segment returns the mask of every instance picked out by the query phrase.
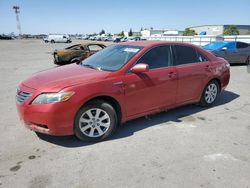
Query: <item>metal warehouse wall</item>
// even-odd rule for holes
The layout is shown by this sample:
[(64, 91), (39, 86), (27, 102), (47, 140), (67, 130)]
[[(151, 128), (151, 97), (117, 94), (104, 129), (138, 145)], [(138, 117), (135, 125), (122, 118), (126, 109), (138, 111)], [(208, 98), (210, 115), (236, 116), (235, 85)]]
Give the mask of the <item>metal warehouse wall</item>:
[(224, 31), (224, 26), (220, 25), (213, 25), (209, 26), (204, 26), (192, 27), (189, 29), (195, 30), (196, 33), (199, 34), (202, 32), (206, 32), (207, 35), (222, 35)]

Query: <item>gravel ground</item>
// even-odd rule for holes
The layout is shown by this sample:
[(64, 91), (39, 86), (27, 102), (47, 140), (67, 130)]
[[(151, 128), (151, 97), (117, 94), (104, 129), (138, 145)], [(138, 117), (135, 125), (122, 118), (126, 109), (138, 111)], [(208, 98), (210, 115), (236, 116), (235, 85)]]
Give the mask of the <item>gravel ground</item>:
[[(52, 53), (54, 49), (69, 46), (69, 44), (46, 44), (39, 40), (14, 40), (12, 41), (0, 41), (0, 91), (3, 95), (0, 101), (0, 139), (1, 143), (0, 150), (0, 187), (113, 187), (117, 188), (122, 187), (191, 187), (226, 187), (245, 188), (250, 187), (250, 75), (246, 70), (246, 66), (232, 66), (230, 83), (226, 90), (220, 96), (215, 106), (209, 109), (205, 109), (195, 105), (191, 105), (153, 115), (148, 118), (141, 118), (125, 123), (109, 141), (91, 144), (78, 141), (74, 136), (60, 137), (42, 136), (38, 137), (35, 133), (28, 130), (19, 122), (15, 106), (15, 94), (17, 85), (23, 80), (35, 72), (54, 67)], [(72, 41), (76, 43), (80, 41)]]

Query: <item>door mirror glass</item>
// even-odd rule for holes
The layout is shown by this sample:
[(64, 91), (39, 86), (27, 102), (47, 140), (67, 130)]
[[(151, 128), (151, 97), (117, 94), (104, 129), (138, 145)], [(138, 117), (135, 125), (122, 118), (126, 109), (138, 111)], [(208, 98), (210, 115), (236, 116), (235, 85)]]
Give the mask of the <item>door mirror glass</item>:
[(132, 66), (131, 72), (135, 73), (136, 74), (146, 72), (150, 71), (149, 70), (149, 68), (148, 64), (139, 63), (141, 64), (136, 64), (133, 68)]

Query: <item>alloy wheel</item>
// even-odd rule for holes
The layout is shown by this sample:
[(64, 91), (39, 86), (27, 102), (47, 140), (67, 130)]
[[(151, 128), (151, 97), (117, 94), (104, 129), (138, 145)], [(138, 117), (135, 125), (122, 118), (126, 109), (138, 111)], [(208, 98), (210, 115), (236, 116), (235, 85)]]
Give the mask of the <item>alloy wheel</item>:
[(110, 126), (110, 117), (107, 112), (102, 109), (98, 108), (91, 108), (83, 113), (80, 118), (79, 123), (79, 127), (82, 133), (87, 136), (92, 138), (97, 137), (99, 137), (105, 134), (108, 130)]
[(215, 83), (211, 83), (211, 85), (210, 83), (206, 89), (205, 94), (205, 99), (208, 104), (209, 104), (213, 103), (216, 98), (218, 90), (218, 89)]

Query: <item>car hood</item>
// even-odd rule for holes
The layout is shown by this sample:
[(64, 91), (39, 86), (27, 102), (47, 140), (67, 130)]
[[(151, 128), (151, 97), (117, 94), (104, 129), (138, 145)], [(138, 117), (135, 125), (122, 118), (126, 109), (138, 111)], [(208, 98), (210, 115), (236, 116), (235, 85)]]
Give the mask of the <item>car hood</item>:
[(24, 85), (27, 87), (38, 90), (44, 92), (57, 92), (63, 89), (64, 88), (80, 84), (94, 82), (105, 79), (110, 73), (111, 72), (102, 71), (84, 67), (80, 65), (74, 64), (69, 64), (71, 65), (67, 65), (59, 67), (54, 68), (40, 72), (37, 73), (33, 75), (22, 83)]

